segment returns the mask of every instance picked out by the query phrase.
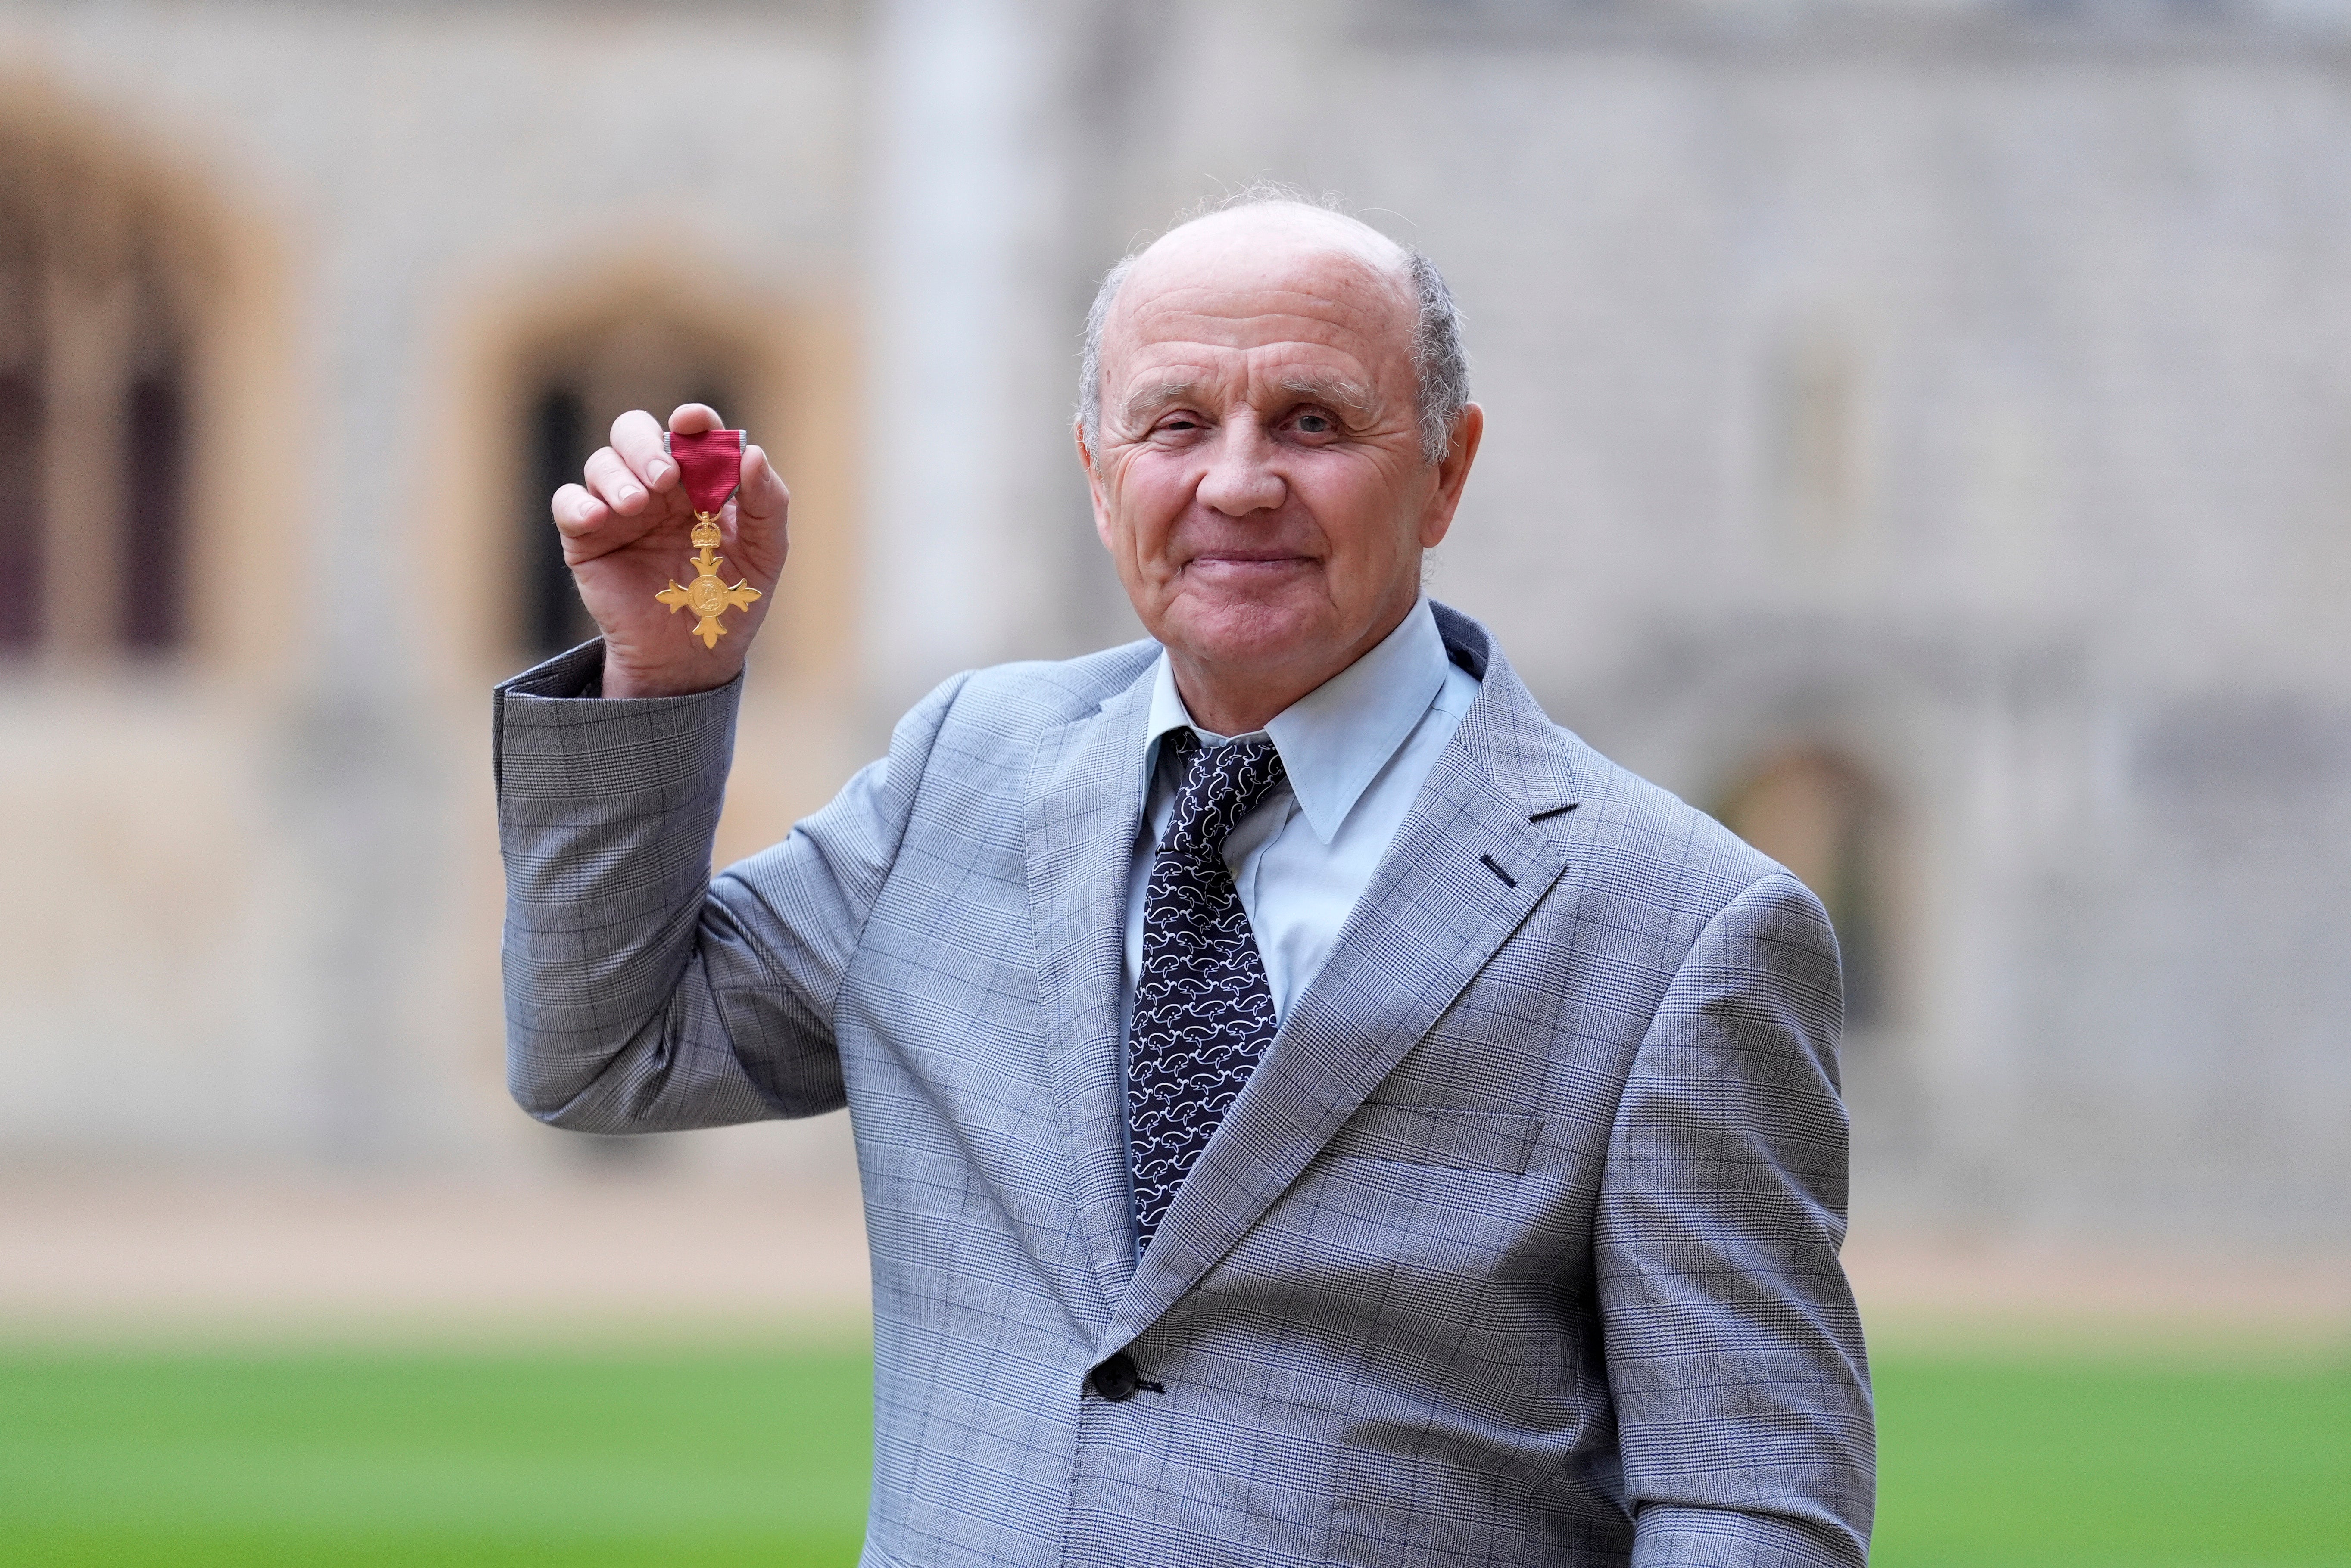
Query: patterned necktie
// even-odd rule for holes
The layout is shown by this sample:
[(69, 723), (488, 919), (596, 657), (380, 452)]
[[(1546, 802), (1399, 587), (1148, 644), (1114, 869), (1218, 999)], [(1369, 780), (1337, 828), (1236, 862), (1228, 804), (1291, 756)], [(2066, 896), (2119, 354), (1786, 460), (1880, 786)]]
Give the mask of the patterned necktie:
[(1147, 1246), (1178, 1189), (1276, 1031), (1275, 1009), (1251, 926), (1221, 855), (1226, 837), (1285, 775), (1274, 743), (1263, 739), (1204, 748), (1187, 729), (1166, 737), (1185, 770), (1169, 826), (1157, 848), (1147, 886), (1143, 949), (1128, 1053), (1130, 1132), (1139, 1247)]

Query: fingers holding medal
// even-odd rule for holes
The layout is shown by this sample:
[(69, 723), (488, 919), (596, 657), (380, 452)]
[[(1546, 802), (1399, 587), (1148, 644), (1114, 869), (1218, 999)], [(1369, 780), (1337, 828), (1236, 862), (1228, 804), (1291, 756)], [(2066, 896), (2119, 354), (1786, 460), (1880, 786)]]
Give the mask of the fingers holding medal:
[(763, 596), (745, 579), (727, 587), (720, 574), (726, 563), (716, 551), (723, 539), (718, 514), (738, 485), (744, 466), (745, 431), (723, 430), (671, 432), (667, 451), (680, 471), (680, 482), (696, 519), (689, 540), (696, 551), (688, 563), (695, 575), (684, 585), (674, 579), (653, 597), (673, 613), (690, 607), (698, 618), (691, 631), (711, 650), (727, 631), (723, 618), (727, 609), (745, 610)]
[(634, 410), (613, 422), (610, 443), (588, 460), (580, 483), (564, 485), (550, 505), (580, 593), (603, 638), (603, 691), (608, 697), (676, 695), (725, 684), (738, 670), (785, 561), (789, 494), (763, 452), (706, 405), (687, 403), (671, 414), (666, 430), (651, 413)]

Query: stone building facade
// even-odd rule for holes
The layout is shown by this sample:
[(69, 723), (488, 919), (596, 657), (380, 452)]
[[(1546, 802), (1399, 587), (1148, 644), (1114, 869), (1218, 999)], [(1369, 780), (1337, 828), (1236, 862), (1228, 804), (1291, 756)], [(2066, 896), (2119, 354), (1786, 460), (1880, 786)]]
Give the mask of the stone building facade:
[(577, 624), (545, 549), (543, 491), (620, 407), (716, 394), (777, 452), (796, 491), (794, 565), (755, 667), (721, 853), (755, 848), (828, 794), (921, 689), (969, 663), (1073, 651), (1134, 633), (1090, 528), (1067, 435), (1077, 329), (1094, 276), (1186, 203), (1261, 175), (1333, 191), (1445, 267), (1466, 307), (1488, 445), (1432, 591), (1489, 621), (1557, 718), (1780, 854), (1831, 902), (1851, 955), (1859, 1207), (1911, 1222), (2073, 1232), (2351, 1237), (2351, 11), (1921, 1), (1729, 7), (1694, 0), (1314, 0), (1274, 13), (1222, 0), (902, 0), (777, 6), (0, 1), (0, 1064), (5, 1158), (520, 1165), (554, 1157), (499, 1095), (495, 865), (484, 690)]

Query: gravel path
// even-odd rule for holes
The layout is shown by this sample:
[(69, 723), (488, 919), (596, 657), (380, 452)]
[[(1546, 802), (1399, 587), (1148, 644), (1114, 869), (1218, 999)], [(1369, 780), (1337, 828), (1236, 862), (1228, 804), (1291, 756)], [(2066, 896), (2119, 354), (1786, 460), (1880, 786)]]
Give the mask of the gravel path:
[[(869, 1307), (862, 1229), (854, 1189), (834, 1179), (612, 1172), (569, 1179), (461, 1180), (26, 1175), (0, 1179), (0, 1337), (16, 1340), (381, 1341), (387, 1338), (629, 1340), (858, 1330)], [(2351, 1256), (2222, 1253), (1876, 1235), (1863, 1230), (1846, 1257), (1875, 1338), (1908, 1341), (1982, 1336), (2190, 1340), (2226, 1329), (2233, 1341), (2351, 1344)]]

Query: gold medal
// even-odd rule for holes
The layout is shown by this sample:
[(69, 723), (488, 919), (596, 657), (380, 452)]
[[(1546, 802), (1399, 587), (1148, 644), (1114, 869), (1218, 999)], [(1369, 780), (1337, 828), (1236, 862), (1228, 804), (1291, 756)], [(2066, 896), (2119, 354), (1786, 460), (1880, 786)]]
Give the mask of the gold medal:
[(699, 511), (689, 540), (698, 551), (687, 563), (698, 574), (684, 587), (674, 580), (655, 596), (658, 600), (668, 605), (673, 614), (690, 607), (700, 618), (691, 632), (713, 649), (726, 629), (720, 618), (727, 608), (744, 609), (762, 597), (760, 591), (748, 586), (747, 579), (728, 587), (718, 575), (725, 559), (715, 552), (722, 538), (717, 517)]
[(726, 430), (690, 434), (674, 433), (667, 438), (669, 453), (679, 465), (682, 484), (697, 520), (689, 538), (697, 552), (688, 562), (696, 575), (683, 587), (674, 580), (654, 596), (674, 613), (689, 607), (700, 618), (692, 631), (712, 650), (727, 630), (721, 618), (727, 608), (744, 609), (763, 596), (745, 580), (728, 587), (718, 575), (725, 562), (716, 552), (722, 540), (719, 513), (736, 486), (744, 444), (744, 431)]

